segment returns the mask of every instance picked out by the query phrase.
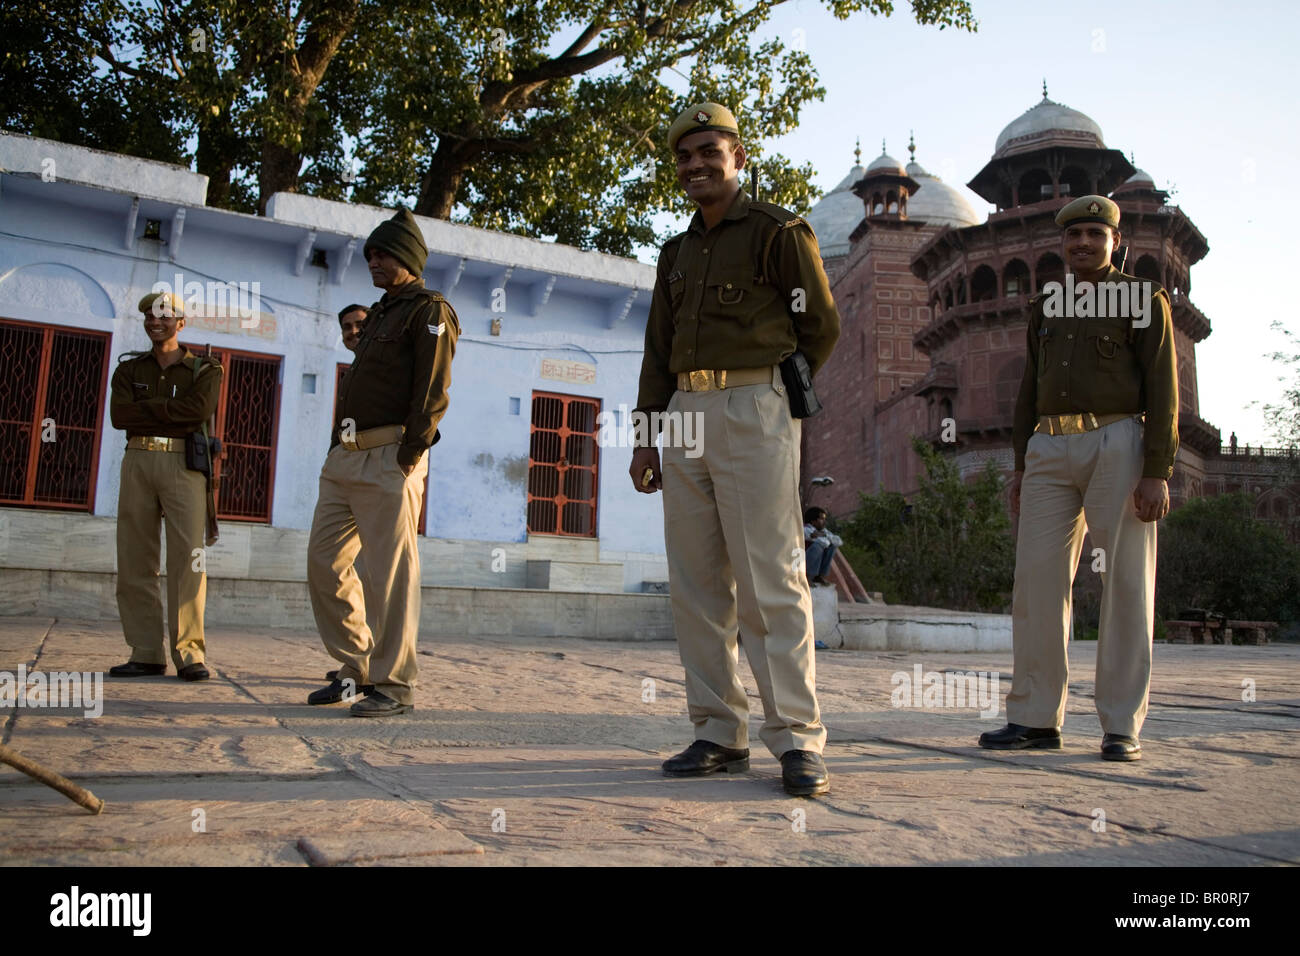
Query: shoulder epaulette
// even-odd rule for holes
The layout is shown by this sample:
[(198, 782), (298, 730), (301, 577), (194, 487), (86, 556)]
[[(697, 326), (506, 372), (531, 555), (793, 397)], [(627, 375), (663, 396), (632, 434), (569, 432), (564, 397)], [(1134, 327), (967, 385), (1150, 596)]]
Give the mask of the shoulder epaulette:
[(750, 209), (763, 213), (777, 222), (784, 228), (791, 227), (801, 223), (806, 225), (806, 221), (792, 212), (775, 204), (759, 201), (752, 201), (748, 204)]

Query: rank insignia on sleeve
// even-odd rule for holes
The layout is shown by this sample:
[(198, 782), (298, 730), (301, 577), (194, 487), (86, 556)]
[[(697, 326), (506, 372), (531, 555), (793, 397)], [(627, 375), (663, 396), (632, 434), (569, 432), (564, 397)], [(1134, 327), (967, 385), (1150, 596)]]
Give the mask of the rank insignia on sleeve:
[(445, 330), (445, 322), (436, 324), (428, 324), (427, 327), (430, 333), (436, 336), (442, 335)]

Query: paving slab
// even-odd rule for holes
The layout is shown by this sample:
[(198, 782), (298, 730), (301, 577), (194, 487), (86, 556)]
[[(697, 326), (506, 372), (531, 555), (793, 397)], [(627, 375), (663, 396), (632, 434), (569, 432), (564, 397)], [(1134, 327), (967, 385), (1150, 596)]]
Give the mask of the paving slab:
[[(433, 637), (422, 639), (415, 711), (386, 721), (350, 718), (346, 706), (310, 707), (304, 701), (334, 665), (312, 632), (226, 627), (208, 629), (210, 682), (188, 684), (171, 675), (131, 680), (103, 679), (102, 715), (21, 705), (0, 709), (4, 743), (91, 789), (107, 803), (98, 817), (8, 767), (0, 767), (0, 864), (9, 865), (513, 866), (518, 865), (1083, 865), (1282, 866), (1300, 864), (1300, 646), (1224, 647), (1157, 645), (1143, 761), (1111, 764), (1097, 758), (1101, 732), (1093, 705), (1095, 642), (1070, 645), (1070, 696), (1063, 751), (994, 753), (976, 747), (977, 734), (1006, 722), (1001, 703), (1012, 681), (1010, 652), (920, 653), (837, 650), (818, 652), (818, 688), (829, 737), (830, 794), (812, 801), (783, 794), (778, 763), (757, 740), (762, 710), (742, 655), (742, 677), (751, 691), (751, 772), (698, 779), (665, 779), (658, 765), (691, 740), (680, 663), (672, 642)], [(104, 671), (127, 656), (119, 629), (109, 622), (0, 617), (0, 672)], [(999, 714), (981, 717), (978, 706), (901, 706), (894, 692), (919, 663), (924, 674), (979, 672), (997, 679)]]

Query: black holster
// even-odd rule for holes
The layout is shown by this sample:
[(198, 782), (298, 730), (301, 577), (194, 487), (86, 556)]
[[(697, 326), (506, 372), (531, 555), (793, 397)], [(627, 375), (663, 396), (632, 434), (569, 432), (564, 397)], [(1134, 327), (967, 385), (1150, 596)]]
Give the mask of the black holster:
[(805, 356), (800, 351), (796, 351), (780, 363), (780, 371), (787, 391), (792, 417), (800, 419), (814, 416), (823, 408), (815, 393), (810, 366)]

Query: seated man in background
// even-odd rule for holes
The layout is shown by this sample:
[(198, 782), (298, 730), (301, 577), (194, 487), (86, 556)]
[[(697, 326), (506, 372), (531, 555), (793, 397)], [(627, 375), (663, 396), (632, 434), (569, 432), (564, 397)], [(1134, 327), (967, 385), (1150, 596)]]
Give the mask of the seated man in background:
[(826, 576), (830, 571), (835, 553), (842, 544), (842, 538), (826, 529), (827, 513), (824, 509), (814, 506), (806, 509), (804, 513), (804, 532), (806, 552), (806, 573), (812, 585), (834, 586)]

